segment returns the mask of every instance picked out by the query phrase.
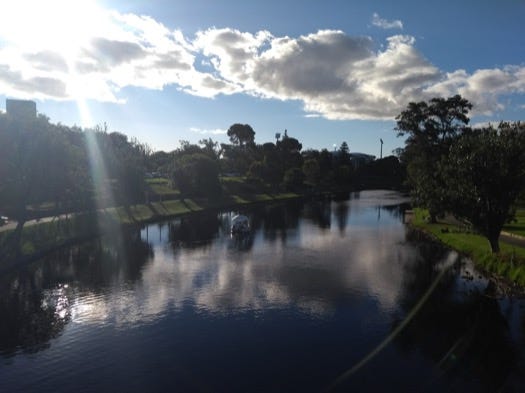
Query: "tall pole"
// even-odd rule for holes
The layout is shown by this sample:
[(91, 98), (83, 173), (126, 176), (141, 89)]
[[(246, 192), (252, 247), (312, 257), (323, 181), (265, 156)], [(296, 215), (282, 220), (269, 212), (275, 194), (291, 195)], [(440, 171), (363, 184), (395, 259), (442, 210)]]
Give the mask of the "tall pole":
[(381, 147), (380, 152), (380, 159), (382, 159), (382, 153), (383, 141), (380, 137), (380, 143)]

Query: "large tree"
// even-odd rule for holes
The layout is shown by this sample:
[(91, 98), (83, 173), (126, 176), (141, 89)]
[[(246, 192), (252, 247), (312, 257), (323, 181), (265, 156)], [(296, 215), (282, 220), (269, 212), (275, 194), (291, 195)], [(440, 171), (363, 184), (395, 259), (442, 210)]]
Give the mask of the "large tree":
[(451, 148), (448, 156), (442, 160), (441, 169), (446, 185), (445, 190), (448, 203), (448, 209), (456, 215), (467, 220), (483, 235), (488, 239), (493, 252), (499, 252), (499, 237), (503, 226), (512, 216), (512, 208), (518, 197), (525, 188), (525, 127), (519, 123), (501, 123), (496, 130), (491, 127), (474, 131), (457, 139)]
[(254, 143), (255, 132), (250, 125), (246, 124), (235, 123), (228, 129), (227, 134), (233, 144), (238, 145), (242, 147), (248, 146), (252, 146)]
[(407, 162), (407, 182), (410, 189), (415, 203), (428, 209), (432, 220), (435, 221), (437, 215), (443, 212), (445, 208), (444, 182), (438, 170), (438, 164), (442, 157), (446, 155), (455, 137), (468, 130), (467, 126), (469, 122), (468, 113), (472, 106), (468, 101), (457, 95), (446, 99), (442, 98), (434, 98), (427, 102), (423, 101), (415, 103), (411, 102), (405, 110), (396, 117), (397, 123), (396, 129), (399, 136), (407, 136), (403, 159)]

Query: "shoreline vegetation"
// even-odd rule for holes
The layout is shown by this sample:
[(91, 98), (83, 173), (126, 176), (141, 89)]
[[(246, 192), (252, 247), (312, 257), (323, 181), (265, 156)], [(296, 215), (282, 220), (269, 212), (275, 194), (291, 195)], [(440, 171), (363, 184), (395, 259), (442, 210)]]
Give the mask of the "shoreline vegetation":
[[(55, 217), (50, 220), (34, 221), (24, 226), (20, 238), (20, 248), (15, 255), (3, 255), (0, 264), (0, 273), (32, 262), (58, 249), (98, 237), (111, 231), (124, 229), (184, 216), (193, 213), (218, 209), (239, 208), (252, 204), (278, 202), (292, 199), (306, 197), (303, 193), (281, 192), (273, 194), (266, 193), (247, 195), (222, 195), (216, 199), (212, 200), (205, 198), (192, 198), (169, 199), (162, 201), (139, 204), (128, 206), (109, 207), (93, 212), (68, 214)], [(0, 244), (4, 245), (16, 229), (0, 232)], [(332, 195), (328, 192), (323, 194)]]
[[(205, 210), (232, 208), (254, 203), (279, 201), (291, 198), (325, 196), (367, 189), (408, 190), (416, 213), (412, 225), (430, 234), (446, 245), (472, 258), (480, 269), (505, 278), (521, 286), (525, 286), (525, 240), (518, 237), (525, 235), (525, 209), (516, 209), (525, 196), (525, 124), (502, 122), (496, 127), (470, 128), (468, 114), (473, 105), (460, 96), (434, 98), (427, 102), (410, 103), (396, 118), (396, 133), (405, 137), (405, 147), (394, 150), (392, 155), (378, 158), (362, 153), (353, 153), (345, 140), (332, 150), (303, 149), (302, 142), (287, 133), (275, 133), (275, 140), (260, 144), (255, 142), (255, 132), (249, 124), (235, 123), (226, 131), (231, 143), (219, 143), (210, 139), (204, 139), (195, 144), (182, 140), (179, 148), (170, 152), (154, 151), (147, 145), (118, 132), (109, 132), (106, 124), (89, 129), (52, 124), (44, 114), (26, 118), (0, 113), (0, 216), (9, 218), (13, 223), (0, 228), (0, 271), (21, 261), (28, 261), (78, 240), (104, 233), (119, 233), (118, 229), (158, 221)], [(456, 217), (460, 220), (439, 220), (441, 216)], [(501, 235), (502, 231), (514, 233), (515, 237)]]
[(449, 248), (454, 250), (471, 259), (477, 269), (486, 274), (497, 286), (500, 293), (524, 295), (525, 291), (525, 239), (522, 235), (525, 229), (525, 224), (519, 220), (506, 226), (502, 235), (507, 241), (502, 241), (500, 253), (493, 253), (486, 238), (473, 230), (463, 223), (449, 216), (438, 218), (436, 223), (430, 222), (428, 210), (415, 207), (407, 224), (412, 228), (420, 231)]
[[(216, 199), (198, 198), (181, 198), (133, 205), (128, 207), (121, 206), (102, 209), (96, 212), (71, 214), (57, 217), (51, 221), (36, 222), (25, 226), (22, 233), (20, 254), (10, 260), (3, 258), (0, 264), (0, 273), (19, 267), (39, 259), (56, 250), (99, 237), (109, 231), (137, 227), (147, 224), (175, 218), (198, 212), (223, 209), (240, 209), (244, 206), (260, 203), (275, 203), (292, 199), (312, 197), (332, 197), (343, 192), (348, 193), (353, 190), (319, 191), (315, 193), (282, 192), (278, 193), (256, 193), (248, 195), (223, 194)], [(464, 224), (448, 216), (431, 223), (427, 209), (414, 208), (407, 223), (411, 228), (419, 231), (445, 246), (454, 250), (471, 259), (476, 267), (488, 275), (504, 293), (524, 293), (525, 279), (525, 211), (519, 210), (517, 214), (518, 220), (506, 226), (503, 236), (515, 239), (513, 244), (501, 242), (501, 251), (497, 254), (492, 253), (489, 244), (485, 238)], [(0, 233), (0, 243), (14, 231), (14, 229)], [(155, 179), (151, 183), (160, 184), (163, 180)]]

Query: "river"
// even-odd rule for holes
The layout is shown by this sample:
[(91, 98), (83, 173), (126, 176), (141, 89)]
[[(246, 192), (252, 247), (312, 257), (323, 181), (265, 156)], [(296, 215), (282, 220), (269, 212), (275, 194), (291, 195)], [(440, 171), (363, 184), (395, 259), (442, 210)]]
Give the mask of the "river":
[(407, 200), (393, 191), (362, 191), (342, 200), (293, 201), (248, 207), (240, 212), (249, 216), (253, 232), (248, 236), (232, 238), (229, 233), (230, 220), (237, 211), (204, 212), (153, 225), (129, 233), (108, 233), (99, 240), (68, 248), (0, 278), (0, 392), (325, 392), (329, 391), (384, 392), (464, 392), (525, 391), (525, 300), (496, 297), (487, 290), (488, 281), (455, 253), (419, 237), (402, 224)]

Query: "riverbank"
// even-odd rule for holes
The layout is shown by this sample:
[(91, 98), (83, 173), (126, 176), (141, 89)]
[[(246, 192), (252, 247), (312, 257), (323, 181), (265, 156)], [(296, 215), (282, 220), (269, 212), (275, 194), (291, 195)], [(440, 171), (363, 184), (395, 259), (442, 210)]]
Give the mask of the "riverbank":
[(89, 213), (63, 215), (56, 217), (48, 217), (37, 220), (32, 220), (25, 224), (20, 235), (17, 248), (11, 246), (14, 242), (15, 228), (13, 224), (0, 233), (0, 273), (7, 270), (29, 263), (56, 250), (87, 239), (96, 237), (102, 233), (102, 229), (139, 227), (144, 224), (165, 220), (197, 212), (216, 209), (233, 209), (257, 203), (268, 203), (303, 197), (296, 193), (274, 193), (276, 194), (230, 195), (225, 195), (213, 200), (205, 199), (177, 199), (141, 204), (108, 208)]
[(434, 224), (428, 223), (428, 213), (422, 209), (414, 209), (409, 225), (423, 231), (447, 246), (470, 258), (477, 268), (489, 274), (497, 280), (503, 279), (511, 287), (516, 286), (525, 287), (525, 239), (522, 239), (515, 234), (502, 235), (500, 239), (500, 253), (493, 254), (486, 238), (472, 231), (467, 227), (453, 220), (443, 219)]

